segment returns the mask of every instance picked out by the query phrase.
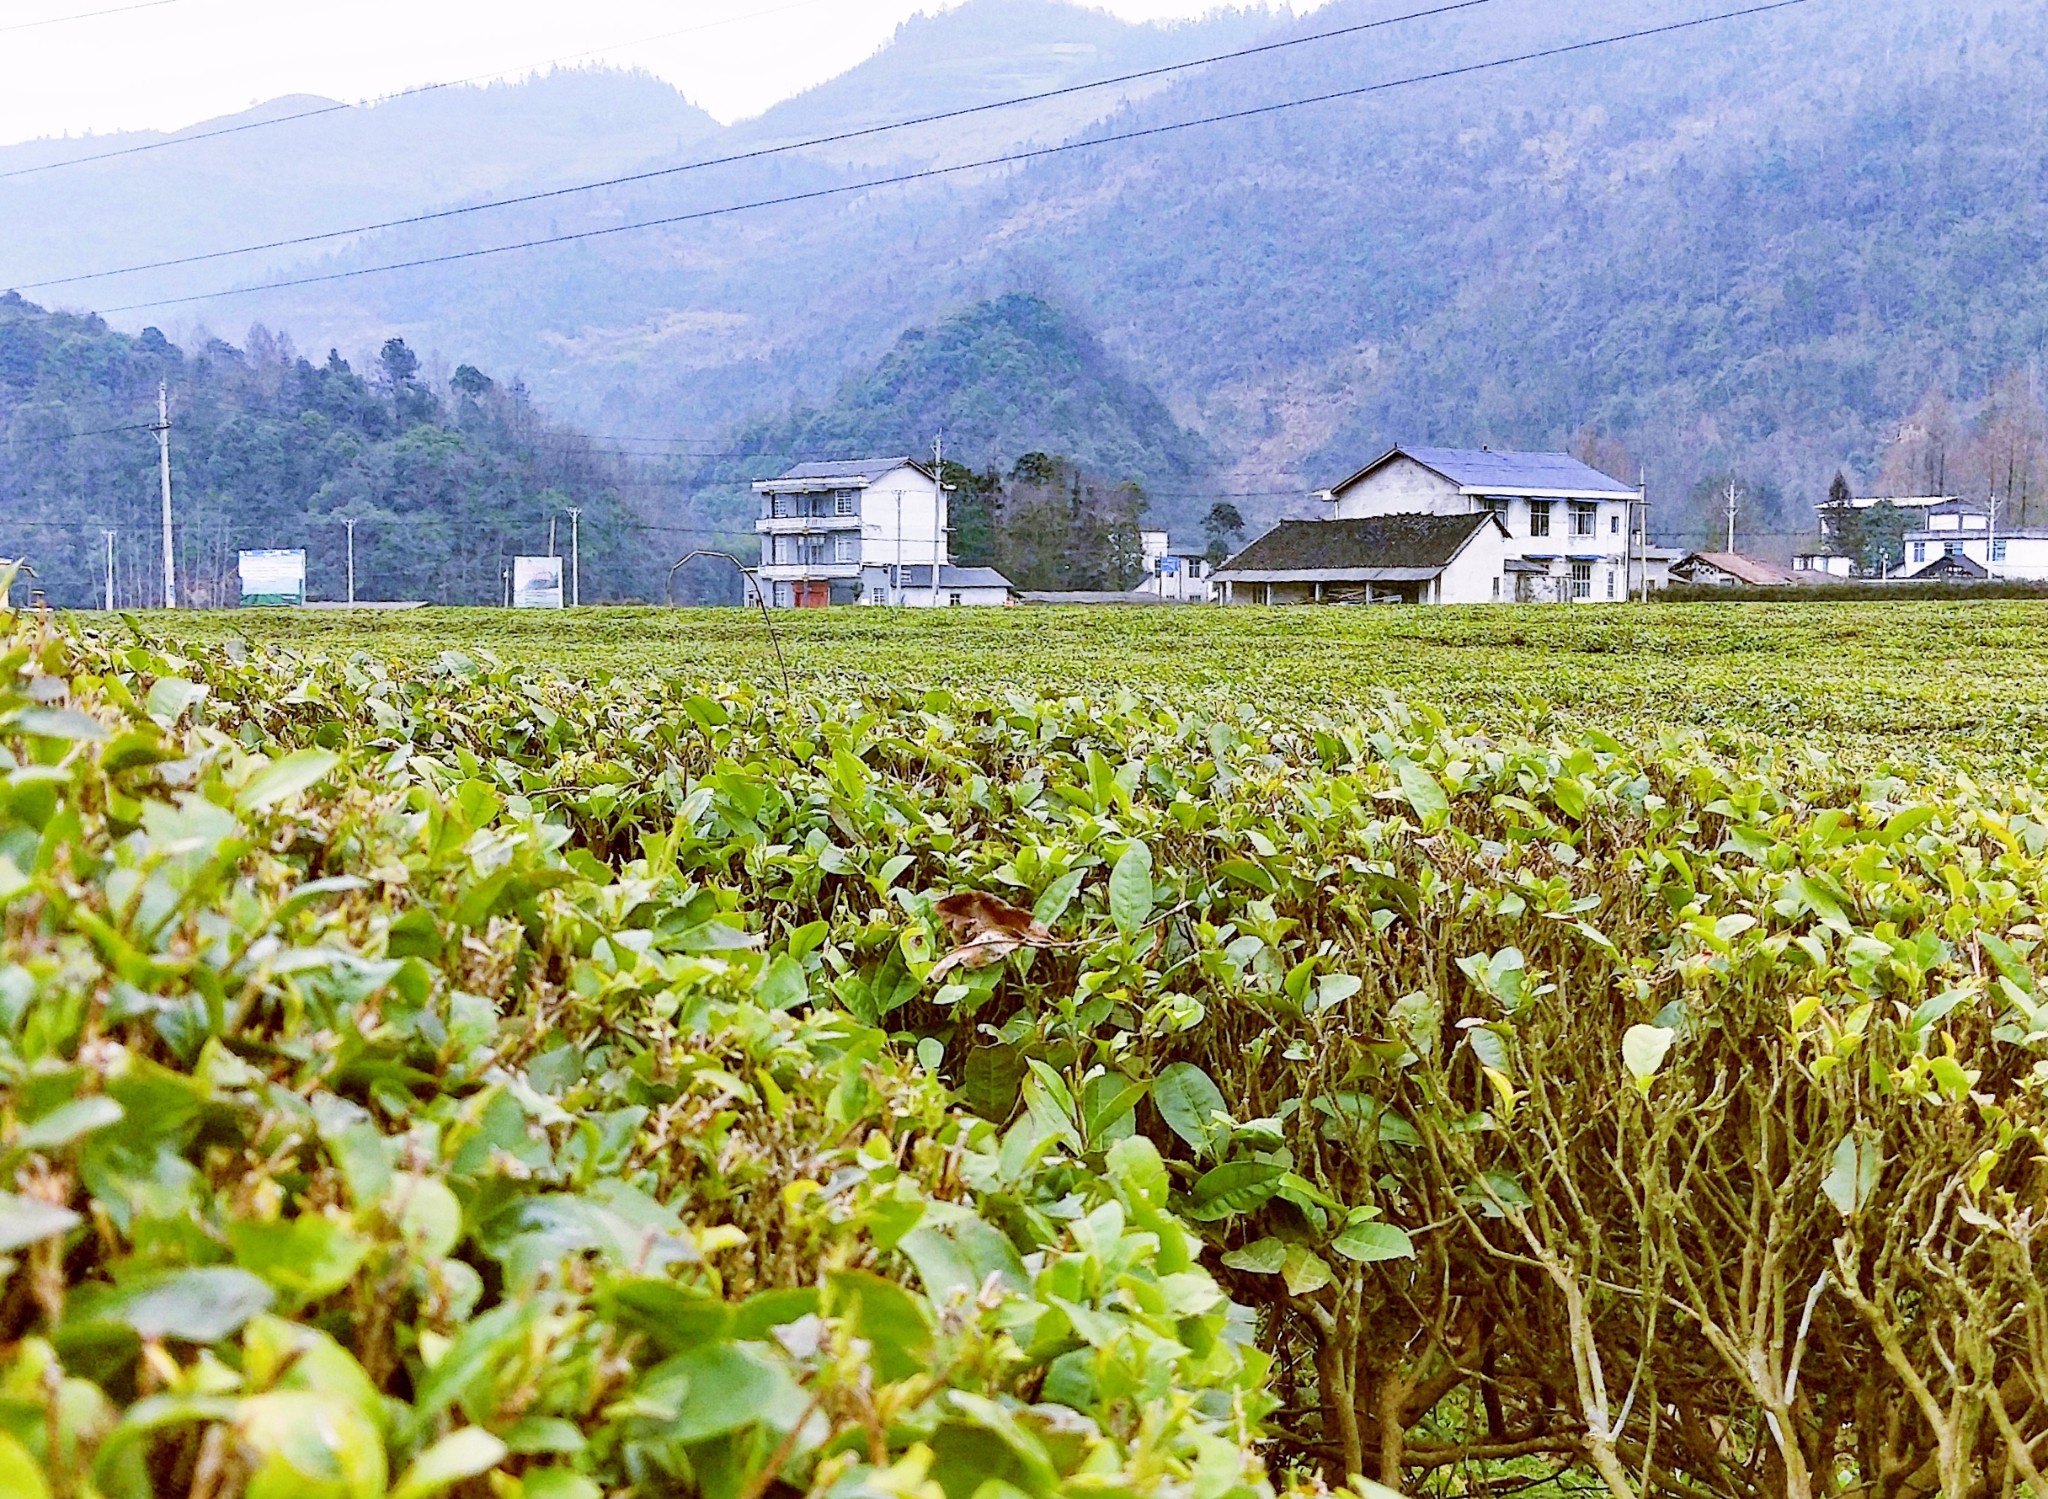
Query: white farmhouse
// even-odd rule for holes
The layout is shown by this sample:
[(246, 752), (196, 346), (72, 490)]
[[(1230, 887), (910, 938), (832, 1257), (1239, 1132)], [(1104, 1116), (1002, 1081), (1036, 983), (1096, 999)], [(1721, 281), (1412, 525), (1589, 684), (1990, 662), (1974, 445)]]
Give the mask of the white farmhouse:
[(1625, 599), (1642, 589), (1638, 507), (1644, 493), (1563, 453), (1395, 447), (1322, 495), (1339, 521), (1404, 514), (1459, 515), (1490, 512), (1502, 523), (1513, 568), (1513, 601), (1601, 601)]
[(1950, 499), (1922, 510), (1920, 526), (1905, 533), (1906, 560), (1900, 575), (1909, 578), (1961, 577), (2030, 580), (2048, 579), (2048, 531), (2035, 528), (1997, 528), (1989, 505), (1966, 500)]
[(767, 602), (774, 607), (818, 607), (856, 603), (925, 607), (1013, 601), (1009, 583), (991, 569), (954, 567), (949, 556), (947, 494), (931, 465), (904, 457), (799, 464), (781, 476), (752, 485), (762, 502), (756, 528), (763, 544), (759, 576)]
[(1508, 555), (1508, 535), (1498, 517), (1483, 511), (1465, 514), (1390, 514), (1339, 520), (1284, 521), (1220, 566), (1213, 577), (1227, 604), (1460, 604), (1497, 603), (1513, 597), (1519, 562)]

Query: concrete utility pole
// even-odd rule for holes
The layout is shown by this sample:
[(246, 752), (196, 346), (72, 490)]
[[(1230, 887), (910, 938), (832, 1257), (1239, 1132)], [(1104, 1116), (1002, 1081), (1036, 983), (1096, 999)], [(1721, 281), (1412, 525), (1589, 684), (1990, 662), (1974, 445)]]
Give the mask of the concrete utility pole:
[(356, 603), (356, 583), (354, 538), (357, 521), (353, 518), (345, 518), (343, 522), (346, 532), (346, 599), (348, 604), (352, 606)]
[(572, 506), (568, 511), (571, 522), (571, 607), (580, 606), (580, 535), (579, 526), (581, 510)]
[(158, 437), (160, 452), (162, 555), (165, 609), (177, 608), (172, 509), (172, 488), (169, 438), (168, 393), (167, 381), (162, 381), (159, 388), (159, 420), (154, 429)]
[(1740, 492), (1737, 482), (1731, 478), (1726, 491), (1727, 552), (1735, 553), (1735, 528), (1737, 515), (1739, 510)]
[(104, 607), (109, 614), (115, 610), (115, 540), (118, 533), (113, 529), (103, 529), (102, 533), (105, 546), (104, 579)]
[(551, 515), (549, 519), (548, 538), (548, 556), (553, 557), (558, 556), (557, 545), (557, 516)]
[(893, 492), (895, 504), (895, 559), (892, 604), (899, 607), (903, 604), (904, 591), (903, 570), (903, 492), (899, 489)]
[(936, 609), (939, 600), (940, 564), (945, 551), (946, 521), (945, 483), (943, 477), (943, 438), (935, 437), (933, 446), (935, 490), (934, 497), (934, 535), (930, 581), (930, 606)]
[(1639, 565), (1638, 577), (1640, 591), (1639, 600), (1647, 603), (1649, 595), (1647, 553), (1647, 472), (1645, 468), (1639, 471), (1639, 482), (1635, 516), (1636, 526), (1634, 537)]

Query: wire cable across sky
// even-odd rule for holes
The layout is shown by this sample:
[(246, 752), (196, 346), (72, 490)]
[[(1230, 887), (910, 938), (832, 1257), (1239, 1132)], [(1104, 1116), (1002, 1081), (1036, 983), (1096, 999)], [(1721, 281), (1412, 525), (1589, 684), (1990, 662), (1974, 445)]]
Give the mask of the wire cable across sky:
[(1137, 82), (1490, 5), (1498, 0), (1452, 0), (1431, 8), (1133, 72), (876, 125), (856, 128), (675, 165), (345, 228), (20, 285), (19, 290), (31, 291), (153, 270), (185, 266), (271, 250), (309, 245), (376, 231), (411, 226), (616, 187), (639, 184), (703, 170), (805, 151)]
[(1741, 19), (1802, 7), (1816, 0), (1768, 0), (1762, 3), (1704, 16), (1318, 94), (1152, 126), (1014, 151), (972, 161), (933, 167), (673, 215), (404, 260), (102, 308), (105, 313), (143, 311), (441, 265), (725, 217), (744, 212), (824, 200), (975, 171), (1015, 165), (1157, 137), (1199, 127), (1269, 116), (1318, 104), (1366, 97), (1389, 91), (1684, 32)]
[(0, 34), (31, 30), (84, 21), (177, 4), (180, 0), (142, 0), (136, 3), (86, 12), (50, 17), (44, 19), (0, 25)]

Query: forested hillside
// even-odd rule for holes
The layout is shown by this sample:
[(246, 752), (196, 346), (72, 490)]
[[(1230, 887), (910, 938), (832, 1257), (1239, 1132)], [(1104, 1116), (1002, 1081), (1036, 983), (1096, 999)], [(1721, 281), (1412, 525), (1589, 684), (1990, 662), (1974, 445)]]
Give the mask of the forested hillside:
[(952, 457), (973, 468), (1006, 467), (1028, 451), (1056, 451), (1117, 478), (1176, 493), (1215, 463), (1200, 439), (1178, 426), (1162, 402), (1105, 352), (1090, 332), (1041, 297), (1017, 293), (971, 306), (930, 328), (908, 329), (873, 367), (848, 377), (829, 402), (756, 419), (740, 427), (734, 449), (791, 460), (863, 453), (925, 453), (935, 436), (943, 436)]
[[(1745, 545), (1785, 552), (1839, 468), (1861, 489), (1900, 467), (1890, 440), (1931, 395), (1971, 442), (1997, 414), (1988, 396), (2041, 352), (2048, 147), (2048, 9), (1996, 0), (1875, 0), (1824, 4), (987, 171), (618, 234), (618, 226), (860, 184), (881, 170), (960, 159), (965, 133), (759, 160), (373, 235), (299, 271), (325, 273), (601, 229), (602, 239), (123, 316), (242, 328), (253, 316), (367, 353), (389, 332), (524, 375), (550, 407), (607, 432), (715, 438), (759, 412), (819, 406), (939, 309), (1033, 291), (1082, 320), (1226, 465), (1218, 488), (1274, 495), (1246, 506), (1260, 520), (1392, 440), (1562, 446), (1587, 429), (1622, 442), (1648, 466), (1657, 531), (1668, 541), (1705, 538), (1713, 480), (1734, 474), (1750, 492)], [(1684, 18), (1659, 0), (1594, 0), (1566, 11), (1525, 0), (1495, 3), (1182, 75), (1172, 86), (1107, 91), (1081, 135), (1143, 130), (1555, 48)], [(1097, 72), (1115, 69), (1101, 18), (1033, 0), (975, 0), (911, 29), (855, 76), (667, 159), (673, 163), (874, 115), (893, 91), (910, 114), (996, 92), (1015, 56), (1058, 56), (1054, 35), (1097, 36)], [(1389, 15), (1378, 0), (1338, 0), (1273, 32), (1321, 32)], [(147, 276), (63, 292), (67, 304), (119, 307), (163, 284)], [(294, 269), (275, 255), (217, 266), (221, 287)], [(1222, 32), (1181, 35), (1187, 55), (1239, 43), (1248, 22), (1236, 16)], [(935, 90), (934, 57), (958, 57), (961, 76)], [(1018, 119), (998, 140), (1033, 139), (1044, 121)]]
[(542, 418), (521, 385), (504, 386), (468, 364), (439, 380), (400, 339), (387, 341), (374, 368), (360, 372), (334, 352), (319, 361), (296, 354), (289, 339), (257, 329), (242, 349), (216, 340), (187, 352), (153, 329), (131, 338), (94, 319), (44, 311), (12, 294), (0, 298), (0, 553), (27, 561), (51, 601), (69, 604), (103, 603), (106, 532), (112, 530), (116, 604), (150, 606), (162, 599), (156, 399), (160, 380), (173, 386), (173, 474), (181, 603), (234, 603), (236, 551), (246, 548), (306, 548), (312, 597), (345, 596), (345, 518), (355, 518), (359, 598), (494, 603), (510, 556), (545, 551), (552, 517), (567, 548), (569, 506), (581, 507), (585, 599), (647, 596), (661, 586), (658, 552), (676, 544), (642, 517), (656, 508), (666, 481)]

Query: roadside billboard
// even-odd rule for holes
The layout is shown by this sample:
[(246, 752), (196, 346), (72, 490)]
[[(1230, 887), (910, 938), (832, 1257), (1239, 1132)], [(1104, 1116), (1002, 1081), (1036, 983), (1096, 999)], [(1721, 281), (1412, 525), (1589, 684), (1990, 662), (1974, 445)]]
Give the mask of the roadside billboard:
[(563, 559), (556, 556), (518, 557), (513, 558), (512, 603), (513, 608), (535, 608), (558, 609), (564, 608)]
[(237, 556), (241, 607), (297, 607), (305, 604), (306, 552), (302, 549), (242, 550)]

